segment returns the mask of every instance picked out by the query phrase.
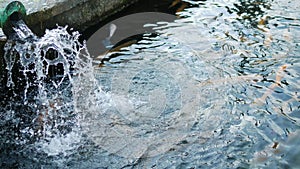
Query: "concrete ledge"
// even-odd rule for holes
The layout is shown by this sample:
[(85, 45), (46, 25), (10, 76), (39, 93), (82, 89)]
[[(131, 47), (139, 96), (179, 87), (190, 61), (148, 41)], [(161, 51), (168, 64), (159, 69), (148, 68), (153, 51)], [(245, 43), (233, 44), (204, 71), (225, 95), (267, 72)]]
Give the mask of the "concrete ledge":
[[(43, 35), (46, 28), (50, 29), (56, 27), (57, 24), (61, 26), (68, 25), (76, 30), (81, 32), (94, 24), (102, 21), (108, 17), (120, 11), (126, 7), (138, 1), (139, 0), (18, 0), (23, 3), (27, 11), (27, 16), (25, 20), (31, 30), (38, 35)], [(0, 8), (5, 8), (6, 6), (12, 0), (2, 0), (0, 3)], [(7, 39), (0, 28), (0, 43), (4, 43)]]

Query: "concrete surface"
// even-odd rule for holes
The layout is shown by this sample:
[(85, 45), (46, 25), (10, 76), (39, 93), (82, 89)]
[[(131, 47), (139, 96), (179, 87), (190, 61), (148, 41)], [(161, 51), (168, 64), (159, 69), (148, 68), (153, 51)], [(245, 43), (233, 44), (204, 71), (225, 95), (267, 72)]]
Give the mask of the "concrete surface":
[[(31, 30), (38, 35), (42, 35), (47, 27), (49, 29), (56, 27), (57, 24), (61, 26), (68, 25), (78, 31), (83, 31), (96, 23), (101, 21), (123, 9), (138, 0), (18, 0), (23, 3), (27, 11), (27, 16), (25, 20)], [(0, 0), (0, 8), (5, 8), (6, 6), (12, 0)], [(0, 43), (3, 43), (7, 40), (0, 27)]]

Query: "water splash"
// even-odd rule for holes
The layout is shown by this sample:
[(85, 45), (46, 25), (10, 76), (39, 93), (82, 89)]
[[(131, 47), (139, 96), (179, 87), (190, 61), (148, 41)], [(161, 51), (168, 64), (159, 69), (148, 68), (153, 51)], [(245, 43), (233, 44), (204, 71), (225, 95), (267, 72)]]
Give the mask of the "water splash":
[[(79, 38), (80, 34), (74, 31), (68, 32), (68, 27), (61, 27), (51, 30), (46, 30), (45, 36), (39, 37), (35, 36), (23, 22), (18, 22), (19, 27), (15, 28), (16, 33), (13, 39), (8, 40), (5, 46), (4, 62), (6, 69), (2, 74), (1, 83), (1, 98), (5, 98), (1, 101), (1, 137), (4, 144), (1, 144), (1, 150), (10, 151), (6, 149), (11, 145), (12, 149), (20, 149), (14, 152), (16, 156), (23, 151), (30, 147), (41, 153), (45, 153), (51, 156), (63, 153), (72, 153), (72, 149), (76, 148), (77, 143), (80, 142), (80, 129), (78, 123), (80, 115), (78, 108), (81, 103), (76, 101), (76, 98), (82, 97), (81, 92), (84, 88), (76, 83), (81, 79), (92, 72), (92, 67), (91, 60), (84, 44), (80, 43)], [(16, 157), (7, 157), (10, 158), (18, 158)], [(92, 75), (89, 79), (93, 79)]]

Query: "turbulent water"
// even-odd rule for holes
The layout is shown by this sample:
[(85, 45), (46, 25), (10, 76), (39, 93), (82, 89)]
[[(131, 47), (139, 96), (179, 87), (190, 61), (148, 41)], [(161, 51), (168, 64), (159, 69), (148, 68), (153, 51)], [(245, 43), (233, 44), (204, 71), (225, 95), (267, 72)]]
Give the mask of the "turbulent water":
[(15, 34), (6, 44), (4, 58), (5, 71), (1, 72), (1, 118), (0, 122), (1, 128), (1, 168), (8, 168), (12, 167), (21, 168), (29, 168), (43, 166), (48, 157), (56, 157), (61, 154), (65, 156), (69, 155), (71, 150), (76, 148), (76, 143), (80, 141), (79, 125), (80, 113), (77, 108), (76, 98), (82, 96), (77, 96), (81, 90), (82, 85), (78, 89), (76, 83), (83, 76), (87, 76), (92, 69), (91, 60), (86, 50), (86, 47), (79, 42), (80, 33), (76, 32), (68, 33), (67, 27), (58, 27), (57, 29), (47, 30), (43, 37), (36, 37), (29, 29), (23, 21), (17, 21), (15, 29)]
[(143, 40), (113, 53), (107, 53), (106, 57), (117, 55), (99, 67), (94, 60), (94, 67), (85, 45), (80, 44), (78, 40), (79, 36), (78, 32), (68, 33), (65, 27), (50, 30), (41, 38), (35, 37), (32, 33), (24, 34), (22, 40), (7, 43), (5, 56), (6, 70), (2, 75), (1, 99), (1, 168), (90, 168), (295, 168), (299, 167), (299, 140), (300, 136), (299, 123), (299, 89), (300, 75), (299, 44), (300, 36), (299, 5), (295, 2), (267, 1), (186, 1), (195, 6), (178, 13), (181, 19), (168, 23), (158, 23), (153, 29), (158, 33), (155, 37), (145, 35)]

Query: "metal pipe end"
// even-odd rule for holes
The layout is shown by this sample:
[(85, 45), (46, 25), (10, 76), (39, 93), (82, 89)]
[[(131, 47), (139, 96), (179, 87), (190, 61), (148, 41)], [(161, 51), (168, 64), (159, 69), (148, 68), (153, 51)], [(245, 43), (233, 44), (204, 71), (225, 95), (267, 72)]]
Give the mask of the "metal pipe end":
[(0, 27), (2, 28), (5, 35), (8, 36), (12, 27), (11, 21), (15, 21), (22, 20), (25, 18), (26, 14), (26, 10), (24, 6), (21, 2), (17, 1), (12, 1), (14, 2), (9, 3), (6, 7), (0, 14)]

